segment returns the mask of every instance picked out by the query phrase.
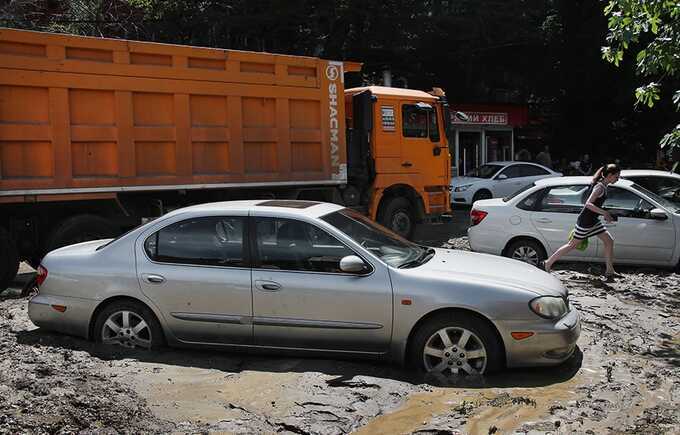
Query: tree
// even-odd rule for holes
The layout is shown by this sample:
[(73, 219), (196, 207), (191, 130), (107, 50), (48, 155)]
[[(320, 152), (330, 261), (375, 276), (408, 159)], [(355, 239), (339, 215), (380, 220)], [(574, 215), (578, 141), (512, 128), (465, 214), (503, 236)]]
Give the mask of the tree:
[[(607, 46), (602, 47), (602, 57), (618, 67), (624, 59), (625, 51), (636, 50), (635, 65), (636, 74), (646, 81), (635, 90), (636, 105), (645, 105), (651, 108), (664, 97), (665, 93), (672, 93), (671, 99), (677, 113), (680, 109), (680, 3), (676, 0), (610, 0), (604, 10), (608, 20)], [(680, 149), (680, 125), (676, 115), (675, 125), (660, 141), (661, 148), (674, 151)], [(663, 87), (671, 87), (671, 92)]]

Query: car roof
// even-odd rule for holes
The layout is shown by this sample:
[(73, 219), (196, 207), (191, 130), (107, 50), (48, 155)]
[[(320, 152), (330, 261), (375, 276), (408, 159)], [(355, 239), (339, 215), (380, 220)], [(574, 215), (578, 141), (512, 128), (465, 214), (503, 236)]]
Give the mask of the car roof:
[[(534, 182), (536, 186), (554, 186), (576, 184), (592, 184), (592, 176), (565, 176), (563, 177), (552, 177), (540, 179)], [(632, 181), (624, 179), (619, 179), (616, 185), (630, 186), (634, 183)]]
[(549, 169), (544, 166), (534, 162), (520, 161), (491, 161), (484, 164), (488, 164), (501, 165), (506, 166), (514, 164), (525, 164), (542, 167), (542, 168)]
[(621, 177), (642, 176), (654, 176), (667, 177), (671, 178), (680, 179), (680, 174), (677, 174), (670, 171), (657, 170), (649, 169), (627, 169), (621, 171)]
[(261, 199), (259, 200), (249, 200), (229, 201), (208, 203), (191, 206), (175, 210), (169, 214), (177, 214), (187, 212), (223, 212), (227, 213), (232, 212), (246, 212), (258, 210), (278, 213), (288, 216), (302, 216), (314, 218), (345, 208), (342, 206), (330, 203), (310, 201)]

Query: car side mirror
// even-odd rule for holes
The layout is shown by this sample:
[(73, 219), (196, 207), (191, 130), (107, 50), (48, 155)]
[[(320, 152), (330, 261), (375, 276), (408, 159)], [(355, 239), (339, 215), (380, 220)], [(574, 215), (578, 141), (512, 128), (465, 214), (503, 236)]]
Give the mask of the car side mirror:
[(344, 272), (351, 273), (359, 273), (367, 271), (367, 267), (364, 261), (359, 257), (355, 255), (344, 256), (340, 261), (340, 270)]
[(650, 211), (650, 215), (652, 219), (659, 220), (667, 220), (668, 216), (665, 211), (659, 208), (655, 208)]
[(504, 174), (499, 174), (497, 177), (498, 180), (504, 180), (508, 178), (508, 176)]

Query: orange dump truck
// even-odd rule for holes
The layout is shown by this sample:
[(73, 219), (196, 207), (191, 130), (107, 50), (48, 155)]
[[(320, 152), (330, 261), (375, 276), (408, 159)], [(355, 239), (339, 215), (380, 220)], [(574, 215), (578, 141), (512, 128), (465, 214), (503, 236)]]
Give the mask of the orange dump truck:
[(443, 93), (379, 87), (344, 89), (344, 73), (360, 71), (361, 64), (302, 57), (0, 29), (0, 290), (15, 276), (19, 259), (35, 263), (49, 250), (71, 243), (113, 235), (171, 209), (196, 203), (220, 200), (273, 197), (330, 201), (356, 208), (405, 235), (411, 235), (415, 222), (449, 211), (450, 160), (446, 138), (448, 110)]

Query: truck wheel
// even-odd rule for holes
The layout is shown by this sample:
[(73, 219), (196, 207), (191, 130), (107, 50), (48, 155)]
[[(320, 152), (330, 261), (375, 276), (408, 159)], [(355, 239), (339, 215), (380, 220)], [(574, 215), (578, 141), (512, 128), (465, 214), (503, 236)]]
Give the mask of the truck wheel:
[(0, 227), (0, 292), (1, 292), (8, 288), (16, 276), (19, 268), (19, 261), (18, 252), (15, 244), (6, 230)]
[(389, 202), (385, 205), (381, 215), (380, 223), (384, 226), (398, 234), (408, 239), (411, 238), (415, 229), (415, 218), (413, 208), (410, 201), (403, 197), (396, 197), (389, 200)]
[(107, 220), (99, 216), (93, 215), (78, 215), (67, 218), (63, 222), (53, 229), (45, 245), (45, 254), (58, 248), (87, 241), (115, 237), (117, 234), (116, 228)]
[(475, 317), (461, 312), (446, 312), (435, 316), (420, 327), (413, 337), (409, 350), (409, 364), (414, 367), (434, 376), (443, 376), (447, 378), (480, 375), (499, 370), (503, 365), (503, 350), (491, 326)]

